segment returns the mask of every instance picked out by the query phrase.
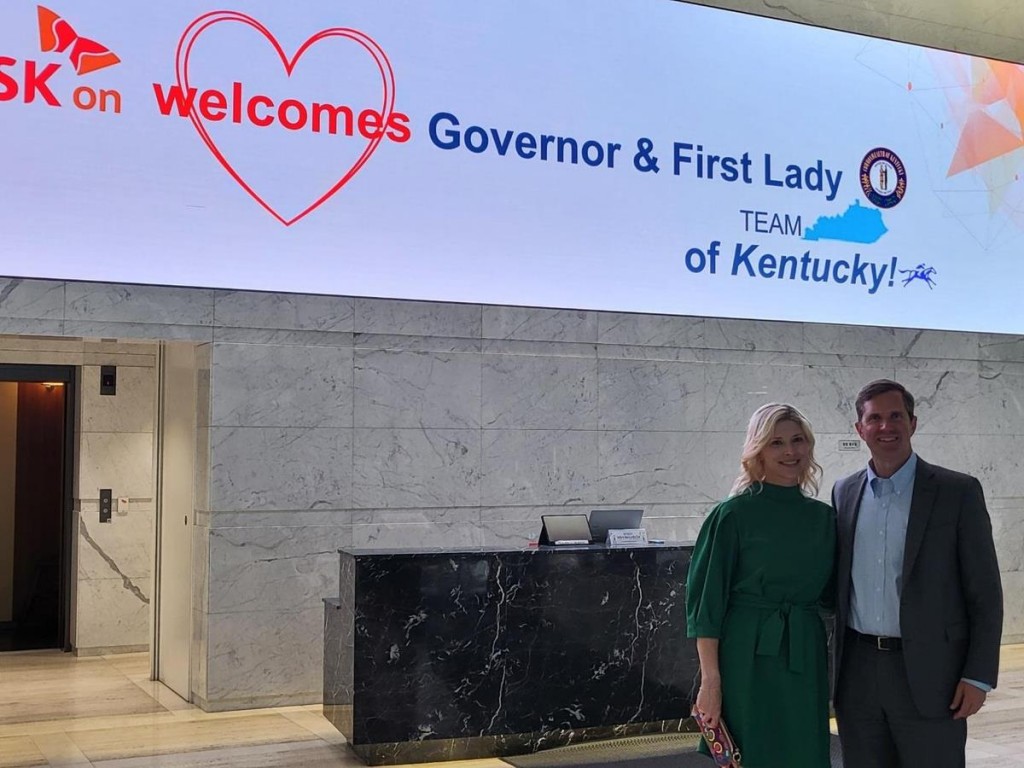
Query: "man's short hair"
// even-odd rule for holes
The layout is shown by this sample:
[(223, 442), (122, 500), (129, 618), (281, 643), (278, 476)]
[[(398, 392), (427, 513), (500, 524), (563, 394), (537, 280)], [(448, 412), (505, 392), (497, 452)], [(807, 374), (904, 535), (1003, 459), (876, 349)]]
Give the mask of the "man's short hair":
[(897, 382), (887, 379), (879, 379), (866, 384), (858, 393), (855, 402), (858, 422), (863, 417), (864, 407), (869, 400), (888, 392), (895, 391), (901, 394), (909, 418), (913, 419), (915, 403), (913, 395), (902, 385)]

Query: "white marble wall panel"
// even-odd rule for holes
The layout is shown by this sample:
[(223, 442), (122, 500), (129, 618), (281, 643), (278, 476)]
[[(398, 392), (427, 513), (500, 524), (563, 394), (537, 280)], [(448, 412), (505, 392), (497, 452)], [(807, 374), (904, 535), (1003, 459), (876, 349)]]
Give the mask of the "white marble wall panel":
[(301, 427), (352, 427), (352, 369), (353, 353), (350, 348), (281, 346), (258, 344), (216, 344), (213, 351), (211, 381), (213, 391), (212, 424), (216, 426)]
[(283, 527), (216, 528), (209, 531), (209, 554), (211, 571), (217, 574), (217, 580), (209, 584), (209, 610), (214, 613), (311, 609), (322, 605), (322, 598), (338, 594), (338, 549), (352, 544), (352, 531), (350, 527), (315, 526)]
[(196, 346), (195, 353), (196, 385), (196, 431), (195, 460), (193, 480), (194, 486), (194, 507), (196, 512), (208, 512), (210, 508), (210, 466), (211, 412), (212, 407), (211, 391), (212, 343)]
[(213, 328), (209, 326), (179, 324), (171, 325), (154, 323), (101, 322), (82, 320), (64, 320), (63, 333), (69, 336), (89, 338), (106, 338), (204, 342), (213, 341)]
[(978, 394), (976, 406), (977, 431), (982, 434), (1007, 434), (1024, 435), (1024, 364), (1015, 362), (1007, 363), (980, 362), (978, 373)]
[(1006, 572), (1024, 571), (1024, 499), (1001, 499), (988, 496), (987, 503), (993, 526), (993, 534), (1001, 571)]
[(482, 334), (484, 339), (509, 339), (572, 342), (596, 342), (598, 338), (598, 313), (592, 311), (501, 306), (484, 306), (482, 313)]
[(115, 498), (124, 496), (142, 498), (153, 498), (153, 433), (83, 432), (79, 439), (79, 468), (77, 484), (79, 499), (96, 500), (100, 488), (111, 488)]
[(707, 502), (721, 498), (716, 491), (718, 483), (708, 468), (707, 434), (698, 432), (601, 431), (598, 440), (599, 480), (597, 485), (599, 500), (605, 504), (645, 505), (658, 503)]
[(458, 304), (380, 299), (356, 298), (354, 302), (354, 332), (359, 333), (416, 335), (480, 339), (482, 331), (482, 309), (480, 305)]
[[(823, 469), (818, 498), (830, 503), (832, 488), (838, 480), (850, 474), (866, 467), (870, 457), (868, 450), (851, 429), (851, 433), (838, 433), (816, 432), (815, 457)], [(839, 445), (840, 440), (850, 440), (857, 439), (857, 450), (840, 450)]]
[(15, 278), (0, 278), (0, 333), (9, 334), (26, 334), (59, 336), (63, 334), (64, 300), (65, 283)]
[(192, 520), (192, 548), (191, 552), (192, 564), (192, 608), (207, 614), (210, 609), (210, 537), (211, 529), (204, 519), (203, 515), (194, 514)]
[(1002, 574), (1002, 584), (1004, 596), (1004, 610), (1003, 641), (1019, 643), (1024, 642), (1024, 599), (1020, 599), (1024, 592), (1024, 571), (1015, 571)]
[(951, 370), (924, 370), (899, 367), (894, 377), (914, 395), (918, 434), (940, 434), (975, 435), (979, 433), (980, 383), (977, 372), (968, 373)]
[(857, 420), (855, 402), (858, 391), (868, 382), (881, 378), (893, 378), (893, 367), (825, 366), (811, 365), (806, 369), (800, 389), (795, 392), (792, 400), (787, 400), (798, 407), (810, 421), (815, 431), (845, 433), (850, 437), (857, 437), (854, 424)]
[[(382, 522), (354, 524), (351, 529), (352, 546), (372, 548), (400, 548), (404, 549), (470, 547), (488, 544), (476, 520), (462, 520), (460, 521)], [(460, 510), (460, 512), (475, 512), (472, 517), (479, 518), (478, 510)], [(335, 572), (337, 572), (337, 562), (335, 562)]]
[(210, 506), (212, 510), (333, 509), (350, 505), (352, 489), (352, 433), (350, 429), (325, 428), (241, 427), (211, 427), (210, 432), (210, 471), (209, 488)]
[(1024, 478), (1022, 473), (1011, 467), (1017, 463), (1016, 457), (1024, 454), (1024, 437), (933, 434), (919, 433), (914, 437), (913, 444), (918, 455), (930, 463), (937, 464), (973, 475), (981, 482), (987, 499), (1014, 497), (1024, 497)]
[(298, 611), (259, 611), (239, 613), (209, 613), (208, 643), (207, 704), (210, 709), (235, 709), (264, 706), (313, 703), (321, 701), (323, 660), (323, 606)]
[(6, 320), (27, 319), (58, 322), (64, 319), (65, 282), (0, 277), (0, 316)]
[(745, 433), (738, 432), (708, 432), (704, 434), (707, 472), (706, 491), (709, 501), (713, 503), (726, 498), (739, 471), (739, 462)]
[(598, 503), (602, 500), (599, 486), (600, 472), (597, 449), (599, 436), (597, 431), (563, 430), (484, 430), (482, 440), (482, 475), (480, 502), (482, 506), (535, 505), (547, 504), (558, 505)]
[(744, 432), (751, 415), (758, 407), (769, 402), (790, 402), (799, 407), (806, 399), (802, 395), (807, 389), (808, 371), (803, 366), (795, 365), (780, 366), (772, 365), (709, 364), (706, 369), (706, 386), (704, 395), (706, 402), (705, 429), (709, 431)]
[(70, 322), (138, 324), (169, 326), (180, 325), (213, 327), (213, 292), (207, 289), (136, 285), (68, 282), (66, 288), (65, 319)]
[(979, 354), (980, 360), (996, 362), (1019, 362), (1024, 361), (1024, 336), (1001, 334), (984, 334), (978, 334)]
[(107, 649), (144, 646), (149, 643), (149, 622), (150, 608), (149, 601), (150, 581), (148, 576), (133, 574), (128, 576), (99, 579), (80, 579), (77, 584), (76, 601), (76, 630), (75, 647), (86, 652), (90, 649)]
[(352, 348), (354, 334), (345, 332), (304, 331), (223, 327), (213, 327), (212, 340), (216, 343), (241, 344), (265, 344), (279, 346), (306, 347), (331, 347)]
[(152, 433), (154, 428), (156, 376), (155, 367), (130, 367), (118, 364), (116, 395), (100, 395), (100, 365), (87, 365), (82, 367), (81, 377), (81, 414), (80, 429), (84, 432)]
[(485, 428), (524, 429), (596, 429), (598, 425), (597, 360), (584, 358), (535, 357), (515, 355), (484, 355), (482, 374), (482, 420)]
[(707, 503), (692, 504), (653, 505), (646, 508), (642, 523), (650, 538), (659, 538), (669, 542), (682, 542), (695, 541), (706, 517), (714, 505)]
[(529, 356), (541, 358), (557, 358), (561, 359), (576, 358), (594, 359), (597, 355), (597, 350), (600, 345), (592, 343), (574, 342), (560, 342), (508, 339), (484, 339), (480, 345), (480, 351), (487, 355)]
[(855, 354), (893, 358), (931, 358), (976, 360), (978, 356), (978, 340), (977, 335), (944, 331), (863, 326), (841, 326), (826, 324), (804, 323), (805, 346), (806, 352)]
[(479, 428), (481, 415), (481, 357), (477, 354), (360, 349), (355, 352), (354, 376), (355, 426), (377, 428)]
[(702, 428), (705, 411), (705, 366), (700, 363), (637, 360), (599, 359), (598, 364), (598, 398), (599, 428), (603, 430), (693, 430)]
[(343, 332), (352, 333), (354, 317), (354, 298), (345, 297), (217, 290), (214, 294), (214, 324), (219, 328), (242, 328), (292, 331)]
[(704, 325), (704, 343), (707, 348), (718, 349), (769, 352), (800, 352), (804, 350), (804, 325), (800, 323), (712, 318), (706, 318)]
[(99, 523), (98, 504), (86, 504), (79, 513), (78, 579), (96, 579), (120, 577), (130, 574), (142, 575), (148, 580), (153, 564), (154, 510), (151, 502), (129, 503), (125, 512), (124, 507), (115, 501), (116, 510), (109, 523)]
[(482, 508), (479, 512), (479, 530), (483, 546), (495, 547), (518, 547), (527, 545), (538, 540), (540, 532), (542, 515), (575, 513), (586, 514), (591, 507), (553, 506), (519, 506), (505, 507), (492, 506)]
[(479, 506), (481, 489), (481, 434), (479, 430), (461, 429), (356, 429), (353, 459), (352, 505), (357, 508), (369, 508)]
[(605, 312), (598, 313), (598, 341), (602, 344), (652, 347), (705, 348), (705, 318)]
[(393, 351), (480, 354), (483, 344), (482, 340), (478, 338), (469, 338), (403, 335), (399, 334), (354, 334), (353, 345), (356, 351)]
[(208, 673), (209, 661), (208, 657), (209, 649), (208, 633), (209, 615), (208, 610), (197, 609), (194, 602), (191, 619), (192, 641), (190, 656), (190, 679), (192, 699), (192, 703), (201, 704), (208, 701)]

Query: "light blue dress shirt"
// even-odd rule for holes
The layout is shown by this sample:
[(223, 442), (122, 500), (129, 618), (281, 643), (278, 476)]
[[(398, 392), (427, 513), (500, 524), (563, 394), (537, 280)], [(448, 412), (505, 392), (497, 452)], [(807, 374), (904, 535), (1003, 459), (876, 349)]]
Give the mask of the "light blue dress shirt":
[(917, 454), (912, 454), (902, 467), (889, 478), (880, 478), (869, 464), (867, 471), (867, 485), (861, 499), (854, 540), (852, 564), (849, 625), (859, 632), (886, 637), (900, 637), (900, 603), (905, 540), (913, 493), (913, 486), (917, 465)]
[[(902, 590), (902, 570), (906, 537), (917, 465), (917, 454), (912, 454), (906, 463), (889, 478), (880, 478), (869, 464), (867, 471), (867, 484), (861, 500), (854, 541), (852, 564), (849, 625), (860, 633), (889, 637), (900, 637), (900, 601)], [(992, 686), (979, 681), (963, 678), (967, 682), (987, 692)]]

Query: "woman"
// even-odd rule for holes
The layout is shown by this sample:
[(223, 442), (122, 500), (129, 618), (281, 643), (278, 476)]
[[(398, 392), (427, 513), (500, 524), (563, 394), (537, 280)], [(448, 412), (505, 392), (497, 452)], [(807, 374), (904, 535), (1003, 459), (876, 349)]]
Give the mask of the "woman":
[(810, 497), (817, 493), (821, 469), (813, 455), (814, 439), (809, 422), (795, 407), (775, 403), (762, 406), (751, 416), (741, 459), (741, 470), (729, 498), (715, 507), (703, 524), (693, 555), (687, 581), (688, 636), (696, 637), (701, 669), (701, 684), (694, 707), (715, 726), (722, 717), (740, 749), (744, 768), (827, 768), (829, 764), (827, 641), (819, 610), (823, 603), (832, 604), (831, 584), (836, 538), (833, 512), (829, 506)]

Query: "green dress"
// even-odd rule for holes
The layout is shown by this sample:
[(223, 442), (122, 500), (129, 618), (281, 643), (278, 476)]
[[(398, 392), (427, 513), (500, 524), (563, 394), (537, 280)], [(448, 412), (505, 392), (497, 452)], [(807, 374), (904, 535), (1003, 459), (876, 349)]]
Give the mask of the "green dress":
[(723, 718), (740, 749), (744, 768), (829, 768), (827, 641), (820, 609), (832, 609), (832, 578), (836, 541), (834, 514), (830, 506), (803, 495), (799, 488), (760, 484), (717, 505), (705, 521), (694, 550), (687, 580), (687, 624), (689, 637), (719, 638), (719, 660), (722, 683)]

